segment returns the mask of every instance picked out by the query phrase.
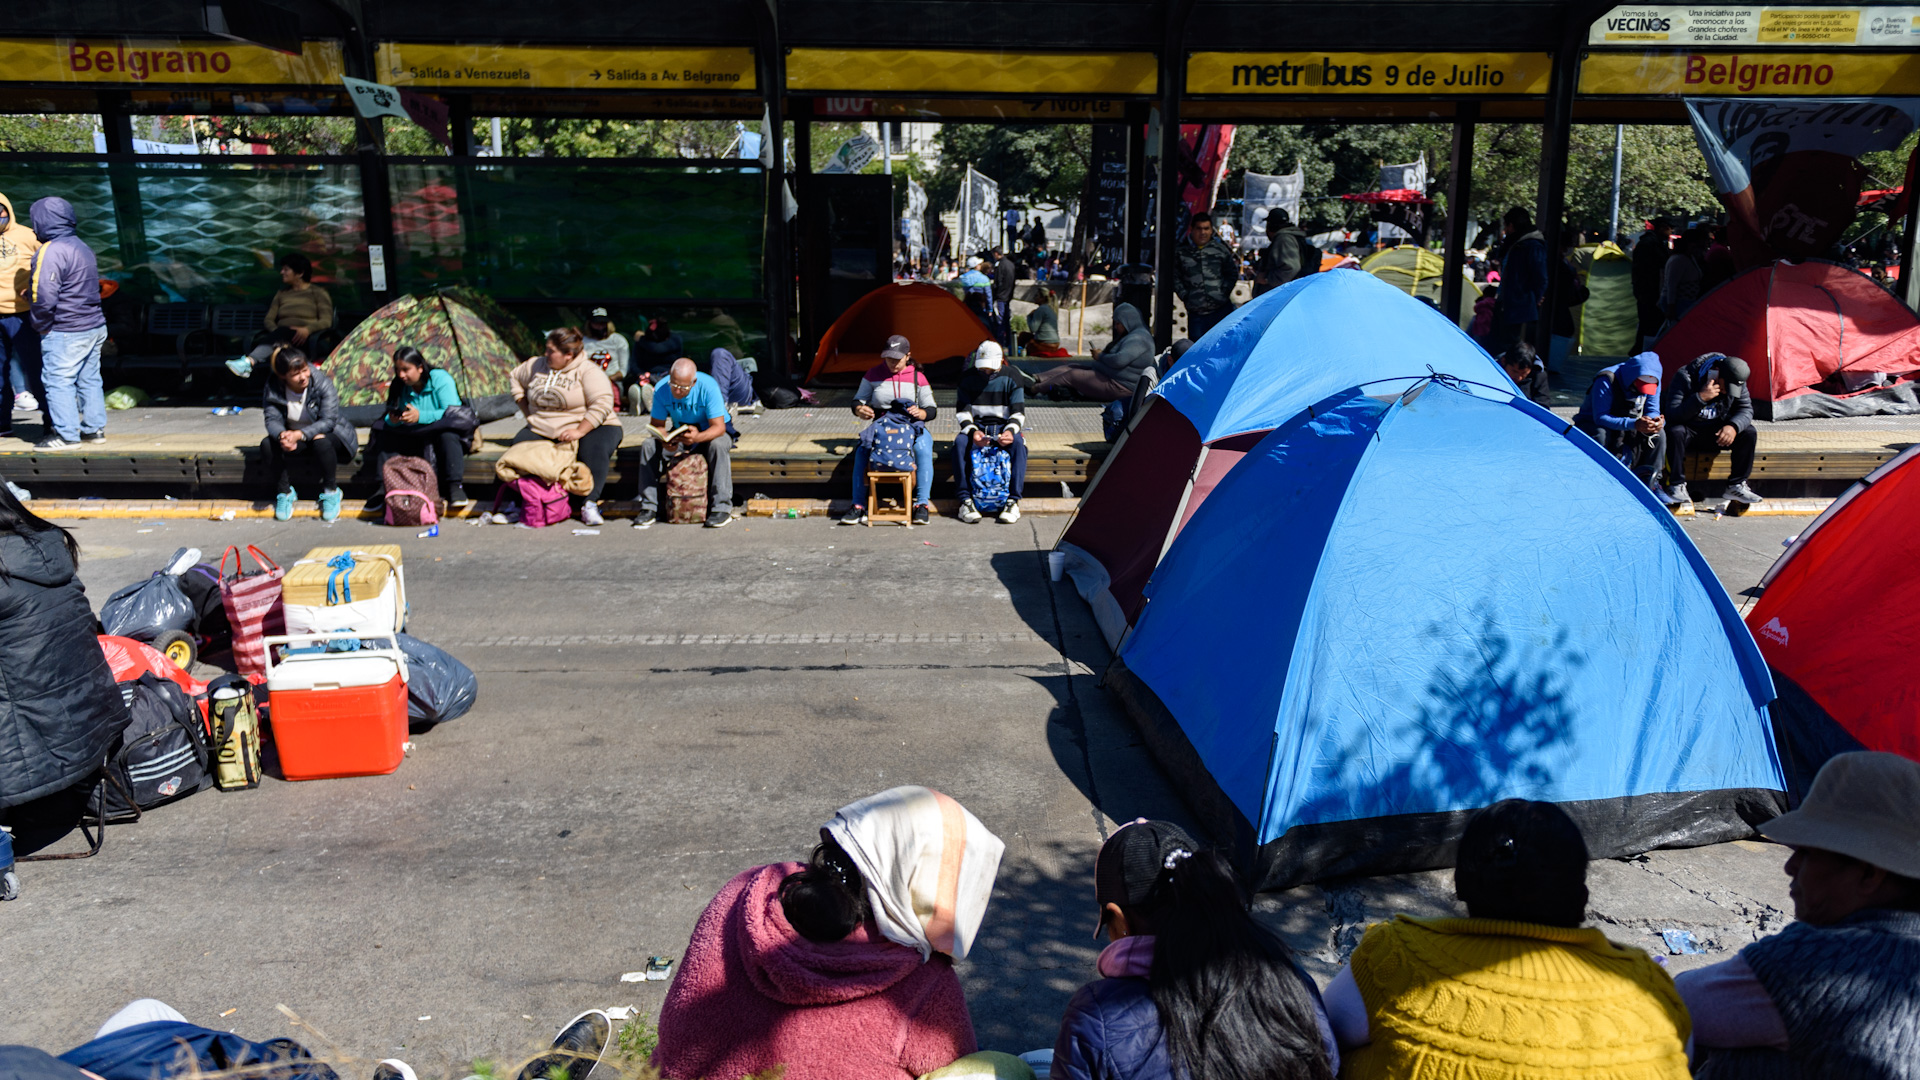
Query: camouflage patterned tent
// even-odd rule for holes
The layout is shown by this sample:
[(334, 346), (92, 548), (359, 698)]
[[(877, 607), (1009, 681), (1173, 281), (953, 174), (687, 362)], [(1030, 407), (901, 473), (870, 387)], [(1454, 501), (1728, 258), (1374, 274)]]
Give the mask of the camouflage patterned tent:
[[(370, 421), (384, 406), (392, 373), (392, 353), (405, 344), (418, 349), (431, 365), (450, 372), (463, 401), (474, 406), (484, 421), (512, 413), (508, 376), (513, 368), (530, 353), (517, 350), (471, 305), (473, 299), (442, 293), (404, 297), (381, 308), (357, 326), (334, 350), (326, 365), (340, 391), (341, 404), (352, 419)], [(506, 319), (518, 323), (487, 300), (485, 304)], [(518, 333), (532, 338), (522, 325)]]

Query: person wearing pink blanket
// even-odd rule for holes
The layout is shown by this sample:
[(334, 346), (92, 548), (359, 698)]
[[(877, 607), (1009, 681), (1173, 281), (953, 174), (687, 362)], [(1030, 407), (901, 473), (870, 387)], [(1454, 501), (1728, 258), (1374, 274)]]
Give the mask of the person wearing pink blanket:
[(747, 1076), (783, 1066), (785, 1080), (903, 1080), (931, 1072), (977, 1050), (976, 1038), (953, 961), (966, 956), (984, 915), (1004, 845), (957, 801), (923, 787), (899, 787), (843, 807), (827, 825), (809, 863), (781, 863), (749, 869), (729, 882), (703, 911), (664, 1004), (653, 1066), (673, 1080)]

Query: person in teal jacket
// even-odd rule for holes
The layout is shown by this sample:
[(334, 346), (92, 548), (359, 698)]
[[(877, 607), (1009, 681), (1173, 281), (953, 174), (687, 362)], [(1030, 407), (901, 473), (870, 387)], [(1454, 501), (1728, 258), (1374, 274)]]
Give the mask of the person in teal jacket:
[[(458, 510), (471, 503), (462, 486), (466, 444), (472, 433), (471, 425), (456, 422), (446, 414), (462, 402), (450, 373), (430, 366), (420, 352), (411, 346), (401, 346), (392, 356), (395, 376), (390, 385), (386, 413), (373, 427), (373, 443), (376, 454), (376, 469), (383, 467), (387, 459), (397, 454), (428, 457), (436, 461), (441, 487), (450, 510)], [(378, 489), (365, 505), (373, 512), (384, 508), (385, 491)]]

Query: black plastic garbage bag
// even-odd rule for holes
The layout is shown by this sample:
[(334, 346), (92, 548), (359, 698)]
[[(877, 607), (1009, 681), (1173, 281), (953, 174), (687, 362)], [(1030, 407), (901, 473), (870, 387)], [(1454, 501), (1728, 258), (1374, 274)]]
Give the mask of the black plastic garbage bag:
[(195, 620), (195, 609), (182, 590), (177, 578), (163, 570), (148, 579), (124, 587), (111, 594), (101, 607), (100, 620), (104, 634), (151, 642), (165, 632), (190, 630)]
[(408, 720), (417, 723), (435, 724), (458, 718), (470, 710), (477, 697), (478, 689), (477, 677), (465, 664), (439, 648), (406, 634), (398, 634), (398, 644), (408, 662)]

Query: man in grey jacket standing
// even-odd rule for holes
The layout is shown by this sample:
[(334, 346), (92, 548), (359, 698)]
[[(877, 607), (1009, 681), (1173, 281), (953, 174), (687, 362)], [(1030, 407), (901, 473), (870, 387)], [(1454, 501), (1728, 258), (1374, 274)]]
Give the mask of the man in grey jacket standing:
[(44, 407), (50, 429), (34, 449), (45, 451), (62, 450), (78, 444), (97, 444), (105, 442), (106, 413), (100, 367), (102, 349), (107, 333), (101, 302), (97, 261), (94, 252), (77, 235), (74, 207), (62, 197), (45, 197), (32, 204), (30, 220), (41, 246), (34, 254), (30, 271), (32, 294), (30, 314), (33, 327), (42, 337), (42, 381), (45, 392)]

